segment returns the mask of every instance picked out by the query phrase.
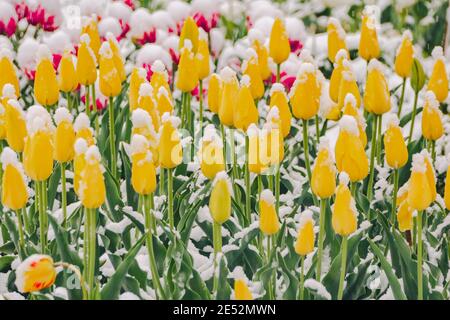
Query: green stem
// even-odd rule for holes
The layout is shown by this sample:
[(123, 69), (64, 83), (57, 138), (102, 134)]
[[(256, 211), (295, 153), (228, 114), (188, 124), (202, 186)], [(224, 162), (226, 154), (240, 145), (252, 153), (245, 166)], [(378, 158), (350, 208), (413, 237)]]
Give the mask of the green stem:
[(95, 127), (96, 137), (100, 136), (99, 135), (99, 115), (100, 117), (99, 111), (97, 107), (96, 99), (95, 84), (92, 84), (91, 88), (92, 92), (92, 95), (93, 107), (95, 111)]
[(247, 223), (250, 224), (251, 218), (251, 184), (250, 180), (249, 161), (249, 139), (248, 135), (245, 135), (245, 152), (246, 156), (245, 171), (245, 175), (246, 195), (246, 213)]
[[(271, 260), (271, 245), (270, 236), (268, 236), (266, 237), (267, 245), (267, 260), (269, 264)], [(274, 299), (273, 295), (272, 286), (272, 282), (271, 277), (272, 279), (272, 272), (269, 278), (268, 288), (269, 294), (269, 300), (273, 300)]]
[(213, 294), (217, 293), (218, 288), (219, 284), (217, 274), (217, 259), (218, 253), (220, 253), (222, 249), (222, 240), (221, 225), (215, 222), (213, 222), (213, 237), (214, 257), (214, 269), (213, 290)]
[(93, 299), (95, 280), (95, 273), (96, 251), (96, 209), (87, 209), (87, 224), (85, 227), (89, 235), (88, 240), (89, 244), (88, 245), (88, 253), (87, 257), (88, 261), (88, 273), (87, 280), (89, 291), (89, 295), (90, 299)]
[(397, 194), (398, 190), (399, 178), (399, 171), (398, 169), (394, 169), (394, 187), (393, 194), (392, 203), (391, 220), (393, 228), (395, 228), (396, 208)]
[(199, 113), (200, 131), (200, 137), (202, 137), (203, 133), (203, 80), (200, 80), (199, 83)]
[(370, 165), (370, 169), (368, 185), (367, 190), (367, 197), (370, 202), (372, 199), (373, 190), (374, 178), (374, 171), (375, 157), (376, 145), (377, 127), (378, 117), (374, 114), (373, 121), (372, 131), (371, 144)]
[(223, 148), (223, 155), (225, 166), (226, 169), (227, 167), (227, 143), (226, 138), (225, 131), (224, 127), (222, 123), (220, 123), (220, 129), (222, 138)]
[(347, 236), (343, 236), (341, 247), (341, 261), (340, 276), (338, 292), (338, 300), (342, 300), (343, 295), (344, 283), (346, 271), (347, 250)]
[(21, 209), (17, 210), (16, 211), (18, 223), (18, 225), (19, 241), (20, 247), (24, 248), (25, 244), (24, 235), (23, 225), (22, 222)]
[(423, 254), (422, 233), (422, 216), (423, 212), (422, 211), (418, 211), (417, 218), (417, 273), (418, 295), (418, 300), (423, 300), (423, 267), (422, 269), (423, 261)]
[(418, 96), (419, 92), (417, 90), (415, 93), (413, 109), (411, 121), (410, 133), (409, 134), (408, 141), (408, 145), (411, 143), (414, 130), (414, 124), (416, 115), (417, 107)]
[(320, 202), (320, 207), (319, 228), (318, 249), (317, 253), (318, 255), (317, 259), (316, 272), (316, 280), (320, 282), (321, 278), (321, 267), (322, 263), (323, 245), (324, 238), (325, 232), (325, 216), (327, 203), (327, 199), (321, 199)]
[(301, 266), (300, 276), (299, 289), (299, 300), (304, 300), (304, 280), (305, 276), (304, 273), (304, 261), (305, 257), (303, 254), (301, 257), (301, 262), (300, 260)]
[(64, 228), (66, 226), (67, 216), (67, 199), (66, 180), (66, 175), (65, 171), (66, 165), (64, 162), (60, 164), (61, 166), (61, 174), (62, 192), (62, 196), (61, 194), (62, 200), (63, 222), (62, 224)]
[(280, 187), (281, 183), (280, 170), (281, 165), (279, 164), (280, 165), (276, 165), (275, 171), (276, 169), (275, 178), (275, 189), (276, 207), (276, 211), (278, 215), (280, 204)]
[(435, 146), (436, 142), (437, 141), (433, 140), (431, 142), (431, 151), (432, 161), (434, 164), (436, 157), (436, 153)]
[(381, 158), (382, 140), (382, 115), (378, 115), (378, 119), (377, 140), (377, 163), (380, 164), (381, 164)]
[(169, 167), (168, 171), (168, 175), (167, 179), (168, 179), (167, 183), (168, 191), (167, 193), (168, 197), (168, 207), (169, 225), (171, 230), (173, 231), (174, 229), (174, 221), (173, 202), (173, 169)]
[(146, 242), (149, 258), (150, 267), (152, 276), (152, 281), (155, 291), (156, 297), (158, 300), (158, 297), (164, 299), (166, 298), (160, 282), (156, 261), (154, 253), (152, 228), (153, 222), (153, 215), (151, 211), (152, 207), (152, 203), (151, 198), (154, 196), (151, 194), (145, 196), (144, 205), (145, 224), (146, 232)]
[(45, 254), (47, 245), (46, 228), (45, 222), (46, 220), (45, 213), (46, 215), (44, 196), (44, 181), (36, 181), (38, 188), (39, 210), (39, 223), (40, 237), (41, 249), (41, 253)]
[(110, 168), (112, 175), (116, 180), (117, 176), (116, 154), (115, 147), (115, 120), (114, 111), (113, 96), (109, 97), (109, 106), (108, 110), (109, 118), (109, 130), (110, 152)]
[[(311, 185), (311, 171), (309, 155), (308, 131), (308, 124), (307, 120), (303, 119), (302, 121), (303, 127), (303, 143), (304, 151), (305, 163), (309, 185)], [(315, 205), (317, 205), (317, 200), (314, 194), (312, 194), (312, 197)]]
[(280, 81), (280, 72), (281, 74), (280, 69), (281, 64), (277, 64), (276, 71), (276, 82), (279, 83)]
[(165, 169), (161, 167), (160, 166), (159, 189), (159, 194), (160, 196), (164, 194), (165, 186)]
[[(315, 123), (316, 133), (316, 137), (315, 141), (317, 145), (318, 146), (320, 142), (320, 133), (319, 122), (319, 118), (317, 114), (315, 116)], [(316, 149), (317, 151), (317, 146)]]
[(404, 100), (405, 89), (406, 85), (406, 78), (403, 78), (402, 87), (401, 95), (398, 108), (398, 112), (397, 115), (400, 120), (401, 117), (401, 113)]
[(89, 87), (87, 84), (85, 87), (85, 111), (88, 117), (90, 118), (90, 92)]

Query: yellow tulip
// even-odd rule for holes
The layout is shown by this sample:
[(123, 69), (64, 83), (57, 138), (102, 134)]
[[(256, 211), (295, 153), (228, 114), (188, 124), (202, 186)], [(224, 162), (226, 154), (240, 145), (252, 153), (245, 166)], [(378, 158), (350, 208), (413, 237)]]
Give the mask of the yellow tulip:
[(292, 115), (289, 106), (289, 101), (283, 85), (279, 83), (274, 83), (271, 88), (270, 93), (270, 105), (269, 103), (270, 108), (274, 107), (274, 106), (278, 107), (280, 113), (281, 125), (282, 132), (284, 139), (289, 135), (291, 127)]
[(275, 198), (271, 190), (267, 189), (261, 192), (259, 202), (259, 212), (260, 216), (259, 227), (261, 231), (264, 235), (269, 236), (276, 234), (279, 230), (280, 226), (275, 206)]
[(253, 297), (246, 283), (243, 279), (235, 279), (234, 286), (234, 290), (235, 300), (253, 300)]
[(425, 101), (423, 109), (422, 122), (422, 134), (425, 139), (436, 141), (438, 139), (443, 135), (444, 131), (442, 119), (442, 113), (439, 107), (439, 103), (433, 91), (427, 91), (425, 97)]
[(93, 130), (90, 126), (90, 121), (86, 114), (84, 112), (79, 114), (75, 120), (74, 124), (74, 128), (76, 136), (75, 139), (82, 138), (87, 142), (88, 146), (94, 145), (96, 141), (93, 135)]
[(450, 164), (447, 168), (446, 178), (445, 181), (444, 196), (444, 200), (447, 210), (450, 210)]
[(109, 97), (113, 97), (118, 96), (121, 92), (122, 86), (121, 81), (120, 74), (116, 67), (114, 60), (113, 52), (108, 42), (104, 42), (101, 47), (99, 53), (100, 58), (99, 63), (99, 84), (100, 90), (104, 96)]
[(19, 264), (16, 270), (16, 279), (15, 284), (18, 290), (23, 293), (38, 291), (48, 288), (54, 284), (56, 277), (56, 272), (53, 260), (50, 256), (46, 255), (33, 254)]
[(217, 173), (225, 170), (225, 164), (223, 154), (223, 145), (221, 139), (216, 135), (214, 125), (210, 124), (205, 128), (198, 155), (200, 162), (200, 168), (204, 176), (205, 176), (209, 179), (214, 179)]
[(172, 96), (170, 87), (168, 81), (168, 73), (164, 64), (161, 60), (157, 60), (152, 64), (151, 69), (152, 73), (150, 81), (150, 83), (154, 90), (154, 93), (157, 94), (160, 90), (161, 87), (164, 87), (168, 94), (168, 96), (172, 101)]
[[(271, 165), (277, 165), (281, 163), (284, 158), (284, 141), (281, 128), (282, 123), (280, 117), (278, 107), (274, 106), (269, 111), (267, 117), (267, 121), (264, 125), (261, 135), (266, 143), (260, 143), (260, 152), (262, 152), (261, 156), (267, 155), (269, 159)], [(264, 157), (263, 158), (263, 162), (265, 162)]]
[(400, 77), (405, 78), (410, 77), (414, 58), (414, 49), (412, 41), (412, 36), (411, 31), (407, 30), (403, 33), (402, 40), (400, 46), (397, 51), (395, 59), (395, 63), (394, 65), (395, 71)]
[(151, 153), (149, 150), (149, 142), (145, 137), (141, 135), (136, 134), (132, 136), (131, 143), (131, 158), (132, 162), (131, 181), (133, 188), (138, 194), (143, 195), (147, 195), (155, 191), (156, 187), (156, 172)]
[(97, 63), (96, 56), (89, 45), (91, 40), (88, 34), (83, 34), (80, 38), (80, 45), (78, 49), (77, 58), (76, 73), (78, 81), (81, 84), (87, 86), (94, 84), (97, 78)]
[(153, 97), (154, 97), (153, 90), (152, 86), (149, 83), (145, 82), (141, 85), (139, 92), (138, 105), (139, 108), (144, 110), (148, 112), (151, 117), (153, 126), (156, 131), (158, 131), (160, 126), (160, 117), (156, 102)]
[(142, 83), (146, 82), (146, 73), (145, 69), (136, 67), (134, 67), (130, 77), (129, 91), (128, 92), (130, 111), (132, 111), (139, 107), (138, 106), (139, 90)]
[(167, 112), (171, 114), (173, 111), (174, 107), (169, 93), (166, 89), (165, 87), (161, 86), (158, 91), (157, 95), (156, 96), (156, 102), (159, 115), (161, 118), (163, 114)]
[(431, 194), (431, 198), (433, 202), (436, 198), (437, 194), (436, 185), (436, 178), (434, 168), (432, 162), (431, 156), (430, 155), (426, 149), (422, 150), (421, 155), (423, 156), (426, 169), (426, 173), (427, 179)]
[(319, 149), (315, 162), (312, 173), (311, 184), (311, 188), (314, 194), (321, 199), (325, 199), (330, 197), (333, 195), (336, 188), (336, 170), (332, 153), (330, 149), (328, 140), (323, 137), (320, 142)]
[(389, 111), (391, 107), (390, 104), (390, 94), (388, 86), (383, 71), (383, 67), (379, 61), (373, 58), (368, 65), (368, 69), (366, 85), (364, 95), (364, 108), (369, 112), (379, 115), (383, 114)]
[(25, 140), (27, 133), (26, 123), (25, 119), (25, 115), (20, 104), (17, 100), (10, 99), (5, 106), (6, 110), (6, 140), (9, 146), (16, 152), (22, 152), (24, 148)]
[(340, 23), (337, 19), (330, 17), (328, 21), (327, 30), (328, 38), (328, 59), (334, 64), (336, 55), (340, 50), (344, 50), (347, 54), (347, 58), (349, 58), (347, 47), (345, 40), (345, 32)]
[(122, 82), (126, 80), (126, 73), (125, 69), (124, 62), (120, 49), (119, 43), (118, 43), (116, 38), (112, 33), (108, 32), (106, 36), (106, 38), (112, 51), (113, 55), (113, 59), (115, 67), (119, 74), (119, 77), (121, 81)]
[(339, 122), (340, 128), (339, 135), (337, 140), (335, 149), (336, 161), (336, 165), (339, 172), (346, 172), (349, 176), (351, 181), (354, 182), (362, 180), (367, 176), (369, 168), (367, 155), (366, 154), (362, 143), (359, 137), (359, 132), (356, 120), (352, 116), (344, 115)]
[(275, 63), (279, 65), (289, 58), (290, 50), (290, 45), (286, 30), (284, 25), (280, 18), (276, 18), (272, 26), (270, 37), (269, 48), (269, 54)]
[(19, 97), (20, 93), (19, 80), (13, 62), (12, 53), (6, 48), (4, 47), (0, 49), (0, 70), (3, 70), (0, 73), (0, 93), (6, 84), (12, 84), (15, 90), (15, 97)]
[(262, 80), (267, 80), (272, 74), (272, 72), (269, 65), (269, 54), (268, 50), (265, 45), (264, 47), (263, 41), (261, 41), (257, 39), (256, 38), (253, 42), (252, 46), (255, 51), (256, 51), (258, 58), (258, 65), (260, 73)]
[(408, 201), (403, 201), (400, 205), (398, 209), (397, 215), (398, 225), (400, 231), (403, 232), (410, 230), (412, 230), (413, 226), (413, 212), (414, 210), (409, 206)]
[(185, 19), (180, 35), (179, 44), (179, 50), (181, 51), (184, 46), (185, 48), (185, 41), (188, 40), (191, 42), (192, 46), (192, 51), (197, 54), (199, 43), (199, 30), (197, 25), (193, 18), (190, 16)]
[(368, 61), (374, 58), (378, 58), (380, 55), (380, 51), (377, 34), (376, 25), (377, 23), (375, 17), (366, 10), (363, 13), (361, 30), (359, 46), (359, 56)]
[(256, 124), (258, 121), (258, 111), (255, 105), (252, 95), (250, 87), (250, 78), (246, 75), (244, 75), (241, 82), (241, 86), (239, 90), (238, 96), (237, 103), (234, 108), (233, 113), (233, 123), (236, 128), (241, 130), (246, 131), (251, 124), (254, 123)]
[(56, 129), (54, 135), (54, 160), (63, 163), (70, 161), (74, 158), (75, 131), (73, 127), (73, 117), (66, 108), (61, 107), (56, 110), (54, 119), (55, 117)]
[(408, 185), (408, 195), (407, 200), (409, 205), (415, 210), (421, 211), (429, 207), (432, 201), (432, 194), (426, 173), (427, 169), (424, 157), (420, 154), (413, 155), (413, 160), (411, 170), (411, 174), (410, 179)]
[(342, 172), (339, 177), (340, 181), (338, 186), (336, 189), (336, 196), (334, 204), (332, 208), (332, 225), (335, 232), (339, 235), (344, 236), (348, 236), (355, 232), (357, 228), (357, 211), (354, 200), (348, 187), (348, 183), (349, 177), (345, 172)]
[(182, 161), (182, 149), (180, 137), (179, 133), (177, 129), (180, 123), (180, 119), (167, 113), (165, 113), (162, 118), (162, 123), (160, 129), (160, 138), (158, 150), (159, 150), (159, 157), (160, 163), (162, 168), (169, 169), (174, 168), (179, 165)]
[(17, 210), (25, 207), (28, 199), (27, 182), (23, 170), (22, 164), (18, 161), (16, 153), (10, 148), (6, 146), (1, 155), (1, 161), (3, 170), (2, 187), (2, 197), (1, 199), (3, 206), (13, 210)]
[(213, 187), (211, 193), (209, 201), (209, 207), (212, 218), (214, 222), (218, 224), (222, 224), (228, 220), (231, 215), (231, 205), (232, 191), (231, 184), (225, 171), (217, 173), (213, 183)]
[(336, 55), (334, 61), (334, 68), (331, 75), (330, 79), (329, 92), (330, 97), (333, 101), (337, 103), (339, 98), (339, 93), (342, 76), (342, 71), (349, 71), (350, 67), (349, 63), (347, 59), (347, 51), (340, 49)]
[(189, 40), (185, 40), (185, 45), (181, 50), (179, 63), (177, 75), (175, 83), (177, 88), (183, 92), (190, 92), (195, 89), (197, 85), (199, 77), (198, 70), (196, 63), (195, 57), (195, 53), (192, 48), (192, 44)]
[(6, 139), (6, 111), (2, 103), (0, 103), (0, 140), (2, 140)]
[(34, 94), (37, 102), (42, 105), (49, 106), (53, 105), (57, 103), (59, 98), (59, 86), (55, 70), (53, 66), (52, 58), (51, 54), (49, 50), (45, 45), (41, 45), (37, 53), (39, 61), (38, 62), (34, 82)]
[(295, 82), (291, 89), (290, 98), (293, 115), (299, 119), (307, 120), (315, 116), (319, 110), (321, 93), (321, 86), (317, 76), (317, 71), (314, 65), (310, 63), (302, 63)]
[(305, 256), (310, 253), (314, 251), (315, 234), (314, 231), (314, 222), (312, 218), (312, 211), (308, 211), (303, 213), (300, 219), (299, 228), (296, 242), (295, 243), (295, 252), (301, 256)]
[(105, 202), (106, 196), (106, 191), (103, 173), (104, 169), (101, 163), (101, 157), (97, 146), (93, 145), (88, 148), (85, 154), (86, 163), (81, 173), (81, 178), (79, 188), (79, 193), (81, 202), (86, 209), (95, 209), (101, 206)]
[(81, 34), (86, 34), (89, 36), (90, 40), (89, 45), (97, 60), (99, 57), (99, 52), (101, 45), (101, 41), (98, 29), (98, 25), (97, 21), (98, 19), (94, 14), (93, 16), (89, 18), (85, 21), (81, 31)]
[(77, 87), (78, 83), (76, 75), (76, 71), (74, 61), (74, 57), (69, 50), (65, 50), (60, 62), (59, 69), (59, 78), (58, 76), (59, 89), (63, 92), (70, 92), (74, 91)]
[(209, 79), (209, 82), (207, 96), (207, 101), (210, 111), (217, 114), (219, 111), (219, 106), (221, 101), (222, 87), (222, 82), (219, 75), (215, 73), (213, 73)]
[(84, 168), (86, 165), (86, 161), (85, 154), (88, 148), (88, 144), (85, 139), (81, 138), (78, 138), (75, 143), (74, 146), (75, 155), (74, 158), (74, 190), (77, 195), (80, 196), (79, 190), (80, 190), (81, 173), (83, 172)]
[(158, 138), (154, 127), (152, 119), (148, 112), (140, 108), (134, 110), (131, 116), (132, 128), (132, 135), (138, 134), (144, 136), (147, 140), (149, 144), (149, 149), (152, 155), (153, 162), (157, 167), (159, 164)]
[(239, 87), (238, 81), (236, 77), (236, 73), (229, 67), (225, 67), (220, 73), (220, 77), (222, 81), (222, 89), (219, 106), (218, 113), (221, 124), (227, 126), (232, 126), (234, 117), (233, 114), (234, 109), (238, 101)]
[(397, 193), (397, 198), (396, 202), (397, 208), (403, 201), (407, 200), (408, 196), (409, 183), (409, 179), (401, 188), (400, 187)]
[(408, 152), (402, 132), (399, 126), (399, 121), (396, 115), (392, 114), (390, 119), (387, 123), (387, 129), (384, 135), (384, 141), (386, 161), (391, 168), (398, 169), (402, 167), (407, 163), (408, 157)]
[(203, 32), (202, 31), (198, 44), (198, 50), (195, 56), (197, 67), (199, 80), (202, 80), (206, 78), (210, 73), (210, 57), (208, 41), (207, 35)]
[(250, 56), (248, 60), (244, 61), (242, 65), (242, 70), (243, 74), (248, 76), (250, 80), (249, 83), (253, 99), (258, 100), (263, 96), (265, 90), (263, 81), (261, 77), (256, 52), (252, 49), (248, 50)]
[(260, 137), (260, 130), (253, 124), (248, 127), (247, 134), (249, 138), (248, 163), (249, 161), (249, 171), (255, 174), (261, 174), (266, 169), (269, 164), (269, 160), (267, 157), (267, 161), (263, 162), (263, 157), (261, 157), (262, 148), (260, 147), (262, 140)]
[(435, 61), (431, 75), (428, 84), (428, 90), (433, 91), (436, 97), (439, 102), (444, 102), (448, 95), (449, 87), (449, 82), (445, 65), (445, 61), (443, 55), (443, 51), (442, 47), (435, 47), (433, 50), (432, 55)]
[[(356, 100), (356, 108), (359, 109), (361, 102), (361, 97), (354, 73), (349, 68), (346, 70), (342, 71), (341, 80), (339, 85), (338, 98), (337, 102), (340, 110), (342, 110), (344, 106), (345, 102), (345, 98), (348, 94), (352, 94)], [(348, 62), (344, 62), (345, 65)]]

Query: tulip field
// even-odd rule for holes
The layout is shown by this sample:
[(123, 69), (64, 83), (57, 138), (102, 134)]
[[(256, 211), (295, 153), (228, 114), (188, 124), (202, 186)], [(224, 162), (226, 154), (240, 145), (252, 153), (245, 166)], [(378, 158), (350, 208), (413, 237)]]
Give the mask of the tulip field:
[(449, 32), (450, 9), (448, 0), (357, 1), (353, 0), (240, 0), (97, 0), (0, 0), (0, 300), (449, 300), (450, 288), (450, 154), (449, 79), (450, 63)]

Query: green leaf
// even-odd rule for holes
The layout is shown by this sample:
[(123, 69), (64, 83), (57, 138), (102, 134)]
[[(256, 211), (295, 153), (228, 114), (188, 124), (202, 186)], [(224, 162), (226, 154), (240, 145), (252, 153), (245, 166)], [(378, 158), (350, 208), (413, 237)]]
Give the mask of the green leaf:
[(420, 62), (417, 58), (414, 58), (412, 69), (411, 80), (411, 85), (414, 90), (416, 93), (420, 91), (423, 87), (425, 85), (426, 77), (426, 76), (421, 63)]
[(229, 271), (227, 265), (226, 260), (223, 255), (219, 263), (219, 267), (218, 284), (219, 282), (216, 298), (218, 300), (229, 300), (231, 295), (231, 288), (228, 282), (228, 277)]
[(102, 289), (100, 294), (103, 300), (110, 300), (117, 299), (119, 296), (121, 287), (124, 283), (125, 276), (126, 276), (131, 265), (135, 260), (137, 254), (145, 241), (146, 235), (144, 234), (129, 251), (125, 258), (116, 269), (115, 272)]
[(57, 192), (57, 188), (60, 182), (61, 178), (61, 172), (60, 165), (58, 162), (54, 167), (53, 172), (48, 181), (48, 186), (47, 190), (48, 198), (48, 209), (52, 211), (54, 201), (56, 197)]
[(5, 270), (9, 269), (12, 262), (14, 261), (15, 257), (13, 256), (4, 256), (0, 257), (0, 272), (4, 272)]
[(109, 170), (105, 165), (105, 172), (104, 174), (107, 193), (107, 202), (108, 208), (107, 212), (111, 213), (113, 222), (118, 222), (122, 220), (123, 216), (122, 212), (119, 209), (123, 207), (124, 205), (121, 199), (118, 184), (114, 178), (113, 178)]

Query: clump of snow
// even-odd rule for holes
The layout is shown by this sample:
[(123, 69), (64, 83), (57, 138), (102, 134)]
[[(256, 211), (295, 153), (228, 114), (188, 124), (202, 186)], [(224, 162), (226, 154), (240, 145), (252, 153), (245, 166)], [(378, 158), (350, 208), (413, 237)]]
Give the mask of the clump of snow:
[(344, 105), (350, 104), (352, 107), (356, 108), (357, 102), (355, 96), (351, 93), (347, 93), (344, 100)]
[(220, 171), (222, 172), (217, 173), (213, 182), (213, 186), (215, 186), (216, 185), (218, 181), (223, 180), (225, 181), (228, 188), (228, 192), (229, 190), (230, 194), (233, 194), (233, 190), (232, 187), (231, 182), (226, 172), (224, 171)]
[(339, 125), (340, 129), (353, 135), (358, 136), (359, 136), (359, 131), (357, 123), (355, 118), (349, 115), (343, 115), (339, 122)]
[(424, 157), (422, 154), (418, 153), (419, 154), (414, 154), (412, 160), (412, 165), (411, 170), (414, 172), (426, 173), (426, 166)]
[(54, 117), (56, 125), (59, 125), (61, 122), (66, 121), (70, 123), (74, 122), (73, 121), (73, 117), (72, 115), (67, 108), (63, 107), (59, 107), (55, 112)]
[(223, 81), (228, 83), (232, 81), (236, 78), (236, 72), (231, 69), (231, 68), (227, 66), (228, 67), (223, 68), (220, 72), (220, 77), (222, 80)]
[(76, 118), (74, 124), (74, 129), (77, 133), (78, 132), (83, 129), (88, 128), (90, 128), (90, 122), (89, 117), (85, 114), (87, 113), (81, 112)]
[(139, 88), (139, 96), (142, 97), (149, 97), (153, 96), (153, 87), (147, 82), (145, 82), (141, 84)]
[(86, 140), (82, 138), (78, 138), (75, 142), (74, 146), (75, 154), (80, 155), (80, 154), (84, 154), (87, 150), (88, 149), (88, 145)]
[(344, 171), (342, 171), (339, 175), (339, 184), (346, 185), (348, 185), (350, 180), (348, 173)]
[(8, 83), (7, 83), (3, 86), (2, 93), (2, 97), (5, 98), (11, 99), (15, 99), (17, 98), (14, 86), (12, 84)]
[(389, 113), (385, 116), (387, 128), (396, 127), (398, 127), (400, 122), (399, 121), (398, 116), (394, 113)]
[(36, 54), (37, 60), (38, 62), (44, 59), (48, 59), (50, 60), (52, 59), (52, 55), (50, 50), (48, 46), (44, 44), (40, 44)]
[(164, 113), (161, 119), (161, 121), (163, 124), (167, 122), (170, 122), (174, 128), (178, 128), (178, 127), (181, 123), (181, 122), (180, 118), (172, 115), (171, 116), (169, 112), (165, 112), (167, 113)]
[(98, 147), (95, 145), (91, 145), (87, 150), (85, 154), (86, 161), (91, 164), (96, 163), (101, 161), (101, 156)]
[(250, 81), (251, 81), (249, 76), (247, 75), (243, 75), (241, 79), (241, 82), (240, 83), (242, 87), (249, 87), (250, 85)]
[(274, 205), (276, 200), (271, 190), (270, 189), (266, 189), (262, 191), (260, 195), (260, 200), (265, 202), (270, 205)]
[(113, 57), (113, 53), (109, 42), (108, 41), (104, 41), (101, 46), (99, 51), (99, 55), (107, 59), (111, 59)]
[(372, 59), (371, 59), (368, 65), (367, 70), (368, 72), (377, 71), (381, 73), (384, 73), (384, 67), (381, 63), (381, 62), (374, 58)]
[(322, 283), (319, 282), (314, 279), (306, 279), (304, 283), (304, 287), (315, 292), (315, 293), (324, 298), (327, 300), (331, 300), (331, 295), (327, 290)]

